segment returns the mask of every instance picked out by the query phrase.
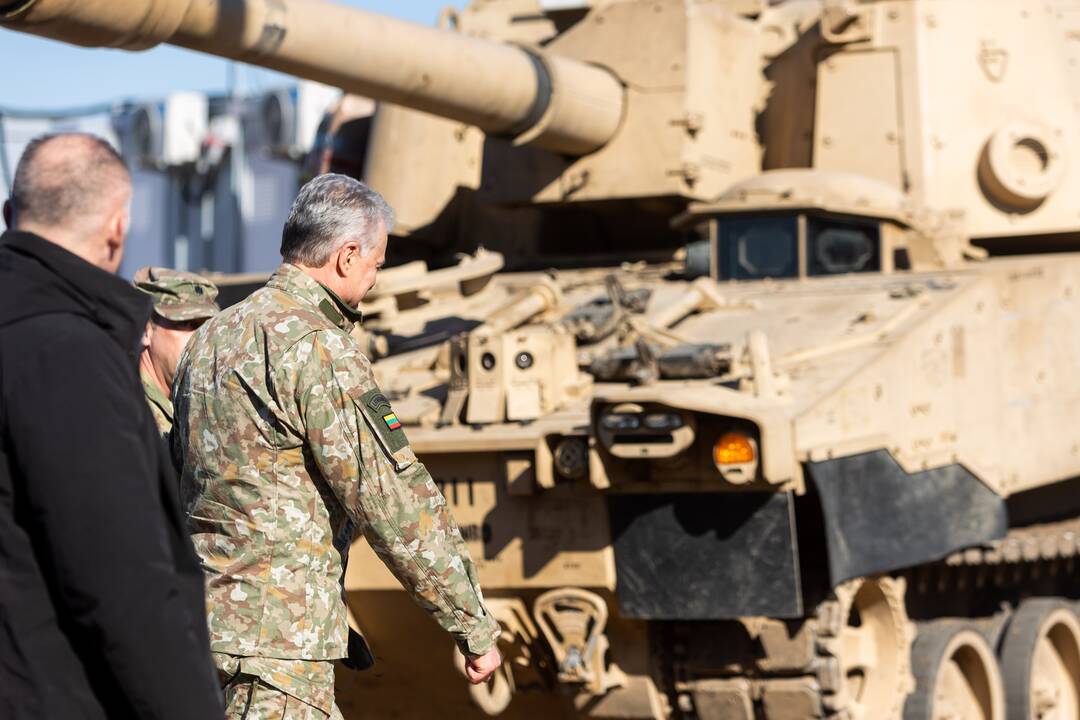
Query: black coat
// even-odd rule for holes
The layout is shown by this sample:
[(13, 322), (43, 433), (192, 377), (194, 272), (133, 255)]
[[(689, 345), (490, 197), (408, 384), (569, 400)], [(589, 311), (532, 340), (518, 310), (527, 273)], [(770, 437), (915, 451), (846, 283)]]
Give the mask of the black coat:
[(149, 298), (128, 284), (33, 234), (7, 231), (0, 239), (0, 717), (11, 720), (46, 718), (54, 720), (157, 718), (204, 720), (223, 717), (218, 681), (209, 654), (202, 575), (178, 506), (176, 480), (142, 394), (137, 372), (138, 345), (150, 312)]

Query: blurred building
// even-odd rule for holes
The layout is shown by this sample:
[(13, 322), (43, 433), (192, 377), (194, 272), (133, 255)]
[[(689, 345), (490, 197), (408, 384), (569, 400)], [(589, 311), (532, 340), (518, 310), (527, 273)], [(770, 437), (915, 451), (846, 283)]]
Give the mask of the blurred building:
[(44, 132), (85, 131), (104, 137), (120, 150), (132, 171), (134, 190), (131, 233), (120, 274), (129, 278), (138, 267), (151, 264), (191, 270), (234, 273), (269, 272), (278, 265), (281, 227), (304, 176), (318, 169), (317, 159), (328, 144), (324, 131), (331, 121), (327, 113), (337, 106), (341, 91), (311, 82), (301, 82), (295, 86), (245, 97), (218, 97), (186, 92), (174, 93), (161, 100), (43, 113), (0, 109), (0, 189), (6, 198), (17, 161), (28, 140)]

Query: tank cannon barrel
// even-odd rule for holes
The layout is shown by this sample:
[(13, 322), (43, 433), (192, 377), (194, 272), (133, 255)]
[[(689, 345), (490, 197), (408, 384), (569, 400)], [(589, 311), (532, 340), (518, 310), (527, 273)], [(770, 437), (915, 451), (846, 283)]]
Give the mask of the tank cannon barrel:
[(317, 0), (0, 0), (0, 26), (84, 46), (140, 50), (167, 43), (296, 75), (359, 94), (477, 126), (486, 132), (570, 155), (582, 155), (600, 148), (614, 135), (623, 114), (623, 86), (610, 72), (583, 62), (402, 21)]

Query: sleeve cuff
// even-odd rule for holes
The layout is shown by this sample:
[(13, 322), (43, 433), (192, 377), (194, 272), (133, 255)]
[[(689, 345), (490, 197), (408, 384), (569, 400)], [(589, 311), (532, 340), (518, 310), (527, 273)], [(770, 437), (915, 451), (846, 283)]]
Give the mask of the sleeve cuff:
[(455, 638), (459, 648), (466, 656), (479, 656), (485, 654), (494, 647), (501, 632), (501, 628), (498, 622), (489, 614), (485, 613), (483, 617), (479, 618), (467, 634)]

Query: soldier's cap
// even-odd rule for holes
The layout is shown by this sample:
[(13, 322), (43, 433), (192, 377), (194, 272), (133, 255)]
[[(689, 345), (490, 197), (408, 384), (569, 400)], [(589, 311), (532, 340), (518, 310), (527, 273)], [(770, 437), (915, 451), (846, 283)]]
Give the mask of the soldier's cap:
[(133, 282), (134, 286), (152, 296), (154, 313), (167, 320), (178, 322), (207, 319), (219, 312), (220, 308), (216, 302), (218, 290), (209, 280), (197, 274), (160, 267), (144, 267), (136, 272)]

